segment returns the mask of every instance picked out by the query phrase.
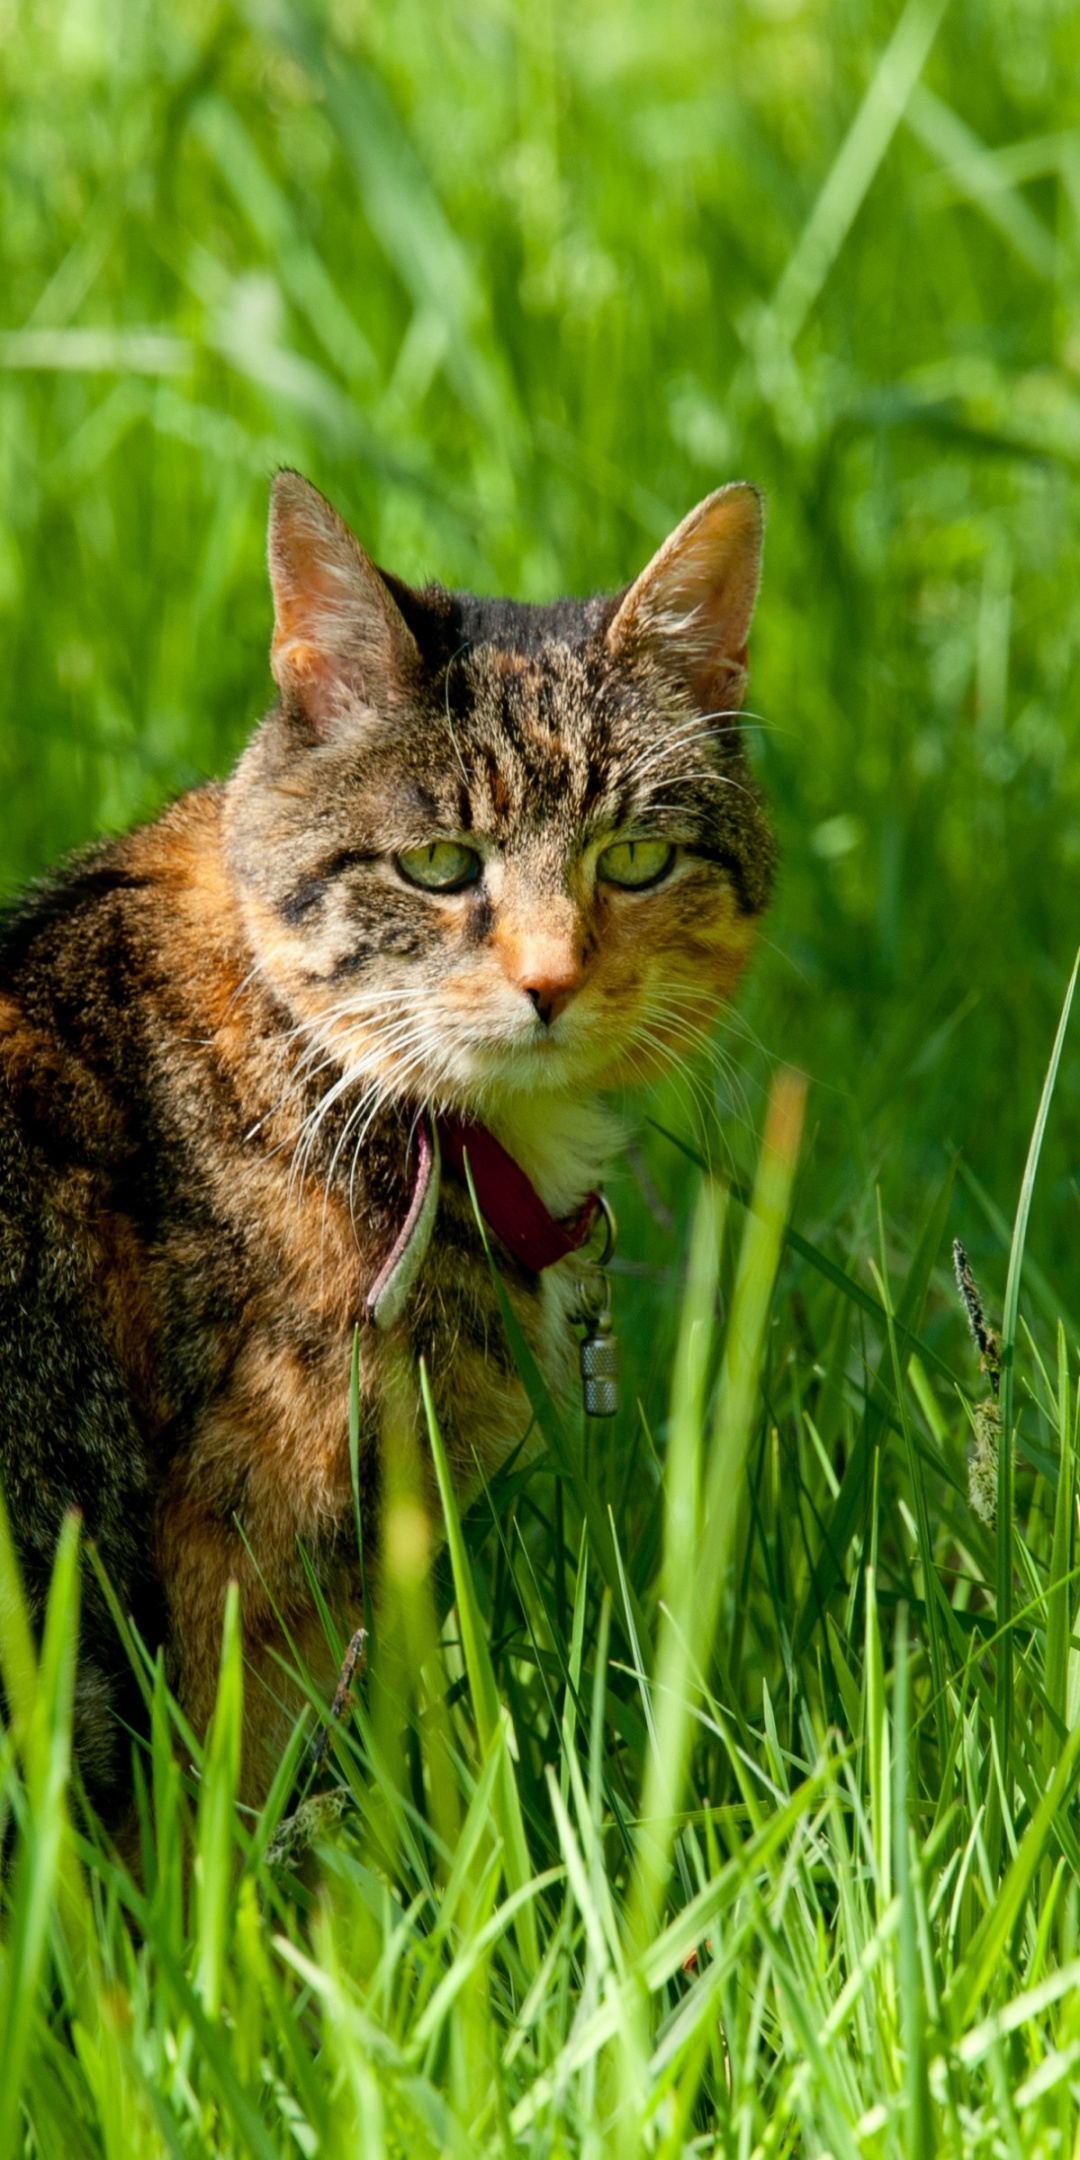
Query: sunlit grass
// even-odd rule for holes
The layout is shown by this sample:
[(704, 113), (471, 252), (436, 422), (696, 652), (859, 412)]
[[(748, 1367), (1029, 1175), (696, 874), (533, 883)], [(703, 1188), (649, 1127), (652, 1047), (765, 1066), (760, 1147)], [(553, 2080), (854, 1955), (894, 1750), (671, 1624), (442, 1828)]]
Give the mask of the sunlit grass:
[[(782, 1074), (775, 1087), (753, 1196), (736, 1239), (723, 1185), (703, 1183), (686, 1257), (656, 1564), (643, 1575), (616, 1519), (582, 1521), (569, 1478), (549, 1451), (460, 1519), (430, 1401), (427, 1413), (447, 1539), (433, 1585), (416, 1559), (420, 1483), (404, 1465), (390, 1481), (383, 1532), (388, 1578), (369, 1651), (312, 1792), (309, 1742), (330, 1706), (312, 1702), (258, 1822), (235, 1803), (245, 1675), (234, 1599), (226, 1612), (217, 1708), (201, 1749), (169, 1701), (160, 1666), (143, 1661), (151, 1719), (140, 1753), (141, 1858), (133, 1873), (67, 1791), (79, 1586), (76, 1525), (64, 1532), (39, 1660), (29, 1647), (7, 1531), (0, 1538), (0, 1662), (14, 1712), (2, 1766), (9, 1853), (0, 1987), (0, 2155), (79, 2153), (892, 2153), (1071, 2152), (1080, 2061), (1080, 1879), (1074, 1794), (1080, 1774), (1073, 1523), (1074, 1378), (1063, 1333), (1054, 1381), (1032, 1347), (1018, 1356), (1018, 1382), (1037, 1396), (1049, 1464), (1010, 1530), (1013, 1613), (1004, 1633), (995, 1614), (995, 1555), (1003, 1544), (963, 1503), (964, 1403), (927, 1377), (918, 1336), (932, 1244), (896, 1294), (879, 1270), (878, 1366), (860, 1390), (836, 1343), (857, 1302), (823, 1276), (814, 1302), (823, 1355), (810, 1357), (783, 1263), (803, 1090)], [(863, 1393), (858, 1438), (840, 1475), (819, 1439), (840, 1400)], [(1013, 1681), (1008, 1726), (1000, 1718), (1004, 1657)]]

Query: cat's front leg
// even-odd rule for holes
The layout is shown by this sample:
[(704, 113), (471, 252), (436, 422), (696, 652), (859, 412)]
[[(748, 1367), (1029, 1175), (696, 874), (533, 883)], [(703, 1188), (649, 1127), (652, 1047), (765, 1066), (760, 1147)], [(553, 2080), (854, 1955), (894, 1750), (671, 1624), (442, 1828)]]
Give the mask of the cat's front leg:
[[(170, 1680), (186, 1715), (200, 1738), (207, 1728), (215, 1700), (226, 1594), (231, 1580), (239, 1585), (246, 1678), (241, 1796), (253, 1806), (264, 1798), (305, 1692), (288, 1682), (279, 1660), (298, 1661), (329, 1700), (337, 1671), (312, 1598), (305, 1558), (314, 1566), (332, 1603), (361, 1610), (347, 1428), (348, 1343), (274, 1344), (263, 1338), (249, 1344), (169, 1473), (158, 1511), (156, 1551), (168, 1614)], [(365, 1518), (374, 1521), (377, 1469), (372, 1378), (364, 1371), (360, 1498)]]

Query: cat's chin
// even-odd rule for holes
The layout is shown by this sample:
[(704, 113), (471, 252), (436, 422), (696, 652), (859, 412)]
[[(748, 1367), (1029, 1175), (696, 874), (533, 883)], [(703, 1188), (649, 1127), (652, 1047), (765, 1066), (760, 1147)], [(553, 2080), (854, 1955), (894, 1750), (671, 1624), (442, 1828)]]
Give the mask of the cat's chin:
[(482, 1114), (485, 1104), (514, 1098), (575, 1097), (618, 1085), (619, 1056), (609, 1049), (584, 1049), (550, 1040), (533, 1045), (487, 1050), (474, 1048), (467, 1057), (467, 1069), (462, 1076), (467, 1091), (474, 1101), (461, 1107), (474, 1107)]

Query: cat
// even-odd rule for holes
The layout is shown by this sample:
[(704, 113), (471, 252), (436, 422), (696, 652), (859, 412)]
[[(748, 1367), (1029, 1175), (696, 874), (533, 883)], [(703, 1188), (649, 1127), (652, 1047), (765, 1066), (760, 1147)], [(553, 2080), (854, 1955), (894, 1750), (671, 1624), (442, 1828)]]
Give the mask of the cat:
[[(376, 567), (317, 489), (287, 469), (273, 482), (268, 552), (275, 613), (271, 665), (279, 696), (227, 779), (185, 793), (153, 823), (83, 852), (11, 908), (0, 926), (0, 1469), (33, 1615), (40, 1616), (63, 1511), (78, 1509), (116, 1590), (199, 1732), (212, 1708), (226, 1584), (238, 1580), (247, 1667), (242, 1793), (253, 1803), (265, 1792), (283, 1741), (279, 1615), (317, 1668), (318, 1629), (300, 1545), (331, 1596), (359, 1599), (346, 1417), (351, 1344), (359, 1322), (360, 1483), (365, 1539), (377, 1524), (386, 1375), (426, 1362), (453, 1472), (463, 1491), (520, 1441), (530, 1422), (461, 1169), (470, 1132), (492, 1188), (492, 1250), (509, 1299), (552, 1387), (564, 1393), (576, 1358), (573, 1317), (591, 1264), (585, 1234), (618, 1129), (602, 1097), (678, 1060), (735, 987), (769, 893), (774, 846), (738, 725), (763, 539), (761, 497), (746, 483), (720, 488), (690, 512), (634, 582), (615, 596), (529, 605), (407, 585)], [(128, 1725), (138, 1720), (128, 1660), (88, 1573), (76, 1694), (76, 1749), (85, 1789), (107, 1820), (131, 1802)]]

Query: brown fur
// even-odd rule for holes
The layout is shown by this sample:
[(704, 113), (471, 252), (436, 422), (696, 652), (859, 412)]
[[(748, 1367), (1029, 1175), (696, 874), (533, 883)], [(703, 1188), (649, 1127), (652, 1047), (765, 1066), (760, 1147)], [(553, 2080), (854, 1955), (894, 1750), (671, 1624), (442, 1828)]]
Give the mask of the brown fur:
[[(197, 1729), (212, 1705), (225, 1585), (240, 1581), (249, 1681), (243, 1788), (253, 1801), (266, 1789), (289, 1712), (275, 1660), (282, 1624), (317, 1667), (320, 1643), (299, 1546), (345, 1608), (359, 1597), (346, 1437), (347, 1374), (353, 1329), (410, 1202), (410, 1140), (418, 1105), (481, 1115), (519, 1158), (555, 1212), (569, 1212), (601, 1170), (608, 1135), (595, 1091), (640, 1080), (683, 1049), (735, 986), (768, 892), (772, 850), (737, 729), (761, 518), (751, 489), (723, 489), (690, 517), (626, 595), (541, 609), (406, 588), (375, 570), (322, 498), (294, 475), (279, 476), (270, 549), (277, 618), (272, 659), (281, 694), (227, 783), (194, 790), (153, 825), (81, 857), (11, 914), (0, 936), (0, 1463), (35, 1609), (40, 1609), (62, 1508), (77, 1505), (145, 1639), (165, 1644), (169, 1676)], [(404, 1315), (388, 1336), (361, 1329), (361, 1488), (366, 1535), (377, 1523), (383, 1405), (390, 1371), (426, 1358), (454, 1471), (463, 1489), (522, 1436), (528, 1421), (465, 1189), (446, 1177), (434, 1239)], [(79, 1741), (84, 1772), (101, 1805), (121, 1809), (127, 1782), (114, 1716), (132, 1709), (106, 1619), (91, 1594), (81, 1667)], [(536, 1279), (504, 1253), (499, 1265), (527, 1339), (557, 1388), (570, 1374), (576, 1257)], [(675, 845), (672, 874), (646, 892), (618, 890), (597, 873), (600, 852), (626, 830)], [(395, 860), (445, 834), (482, 854), (483, 876), (453, 895), (417, 890)]]

